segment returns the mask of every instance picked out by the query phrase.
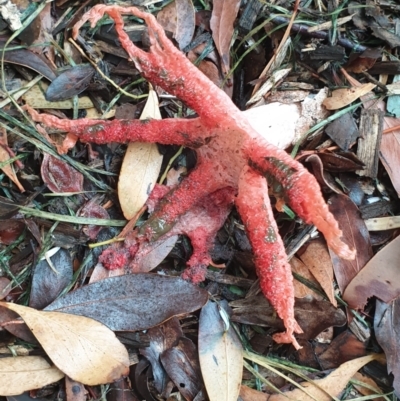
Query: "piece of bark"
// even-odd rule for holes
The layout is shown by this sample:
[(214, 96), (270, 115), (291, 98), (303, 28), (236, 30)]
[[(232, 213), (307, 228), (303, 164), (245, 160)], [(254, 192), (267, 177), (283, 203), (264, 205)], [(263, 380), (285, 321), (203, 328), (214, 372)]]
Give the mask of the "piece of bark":
[(355, 142), (359, 136), (359, 131), (354, 119), (350, 113), (347, 113), (335, 120), (326, 127), (325, 132), (342, 150), (347, 151)]
[(376, 178), (378, 172), (379, 152), (382, 135), (383, 125), (383, 112), (379, 110), (365, 109), (361, 112), (360, 131), (361, 136), (358, 142), (357, 156), (365, 165), (365, 169), (356, 171), (359, 176), (367, 176), (372, 178)]

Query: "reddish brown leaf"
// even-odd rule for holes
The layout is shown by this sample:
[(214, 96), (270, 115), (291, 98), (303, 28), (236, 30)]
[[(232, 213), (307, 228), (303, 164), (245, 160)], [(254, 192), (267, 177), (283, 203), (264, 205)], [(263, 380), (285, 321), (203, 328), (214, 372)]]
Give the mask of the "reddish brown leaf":
[(398, 236), (369, 260), (369, 261), (357, 275), (353, 279), (346, 288), (343, 295), (343, 299), (348, 303), (350, 307), (357, 309), (362, 309), (367, 302), (368, 298), (375, 296), (387, 303), (388, 303), (400, 296), (400, 284), (398, 279), (399, 271), (400, 249), (400, 236)]
[(387, 370), (394, 375), (394, 379), (393, 386), (397, 397), (400, 397), (400, 298), (399, 298), (389, 304), (377, 300), (374, 319), (374, 328), (377, 340), (385, 353), (387, 361)]
[[(106, 209), (97, 203), (100, 201), (98, 197), (94, 197), (86, 203), (76, 214), (81, 217), (85, 217), (105, 219), (109, 219), (109, 215)], [(103, 227), (96, 225), (87, 225), (82, 230), (90, 239), (95, 240), (97, 236)]]
[(43, 180), (51, 191), (56, 193), (71, 192), (79, 192), (83, 191), (83, 175), (65, 162), (44, 152), (44, 154), (41, 169), (41, 175)]
[(83, 287), (67, 294), (54, 302), (45, 309), (90, 317), (102, 323), (114, 331), (132, 331), (149, 329), (175, 316), (179, 316), (199, 309), (207, 302), (208, 296), (207, 291), (177, 277), (164, 276), (146, 273), (148, 274), (133, 274), (105, 279)]
[(365, 265), (371, 258), (373, 254), (368, 231), (357, 207), (347, 196), (339, 194), (334, 194), (329, 201), (330, 206), (329, 209), (339, 223), (339, 226), (343, 232), (343, 240), (358, 252), (354, 260), (346, 260), (339, 258), (330, 248), (329, 251), (331, 256), (336, 279), (342, 294), (349, 283)]
[(234, 28), (233, 25), (237, 15), (240, 5), (240, 0), (233, 0), (229, 1), (221, 0), (215, 0), (213, 3), (213, 8), (210, 23), (211, 28), (214, 41), (222, 62), (222, 70), (225, 76), (230, 71), (230, 47)]
[(25, 223), (23, 221), (10, 219), (11, 220), (7, 220), (7, 224), (4, 224), (6, 223), (0, 221), (0, 244), (3, 244), (8, 245), (12, 243), (20, 236), (23, 231), (25, 227)]
[(88, 392), (85, 388), (83, 384), (73, 380), (66, 376), (65, 379), (65, 388), (66, 396), (68, 401), (86, 401)]
[(324, 370), (337, 368), (340, 365), (346, 362), (367, 355), (366, 344), (357, 339), (357, 337), (349, 331), (344, 331), (336, 337), (334, 339), (329, 346), (328, 349), (318, 356), (318, 360), (321, 366)]

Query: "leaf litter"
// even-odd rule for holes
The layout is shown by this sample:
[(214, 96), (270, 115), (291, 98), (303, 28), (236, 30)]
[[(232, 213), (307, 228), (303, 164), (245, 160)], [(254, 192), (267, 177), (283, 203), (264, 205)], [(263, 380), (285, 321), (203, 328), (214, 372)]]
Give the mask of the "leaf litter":
[[(1, 304), (10, 306), (10, 310), (18, 310), (28, 326), (37, 334), (38, 345), (28, 328), (18, 320), (18, 314), (8, 315), (1, 307), (3, 328), (15, 328), (11, 331), (41, 348), (60, 370), (49, 364), (39, 357), (14, 357), (8, 366), (19, 366), (13, 372), (3, 371), (10, 376), (0, 376), (0, 395), (13, 395), (60, 380), (65, 373), (88, 385), (91, 392), (95, 383), (105, 383), (127, 374), (129, 363), (125, 349), (109, 330), (90, 319), (101, 322), (115, 331), (129, 331), (148, 330), (146, 341), (140, 340), (141, 358), (152, 362), (141, 373), (139, 368), (132, 383), (141, 384), (136, 388), (123, 379), (114, 384), (112, 388), (120, 388), (135, 399), (136, 395), (140, 397), (146, 386), (146, 398), (151, 397), (153, 382), (159, 394), (166, 398), (178, 389), (186, 400), (204, 397), (203, 382), (210, 399), (235, 399), (242, 378), (248, 377), (246, 372), (239, 374), (241, 357), (237, 350), (257, 345), (254, 339), (259, 338), (269, 345), (272, 331), (283, 327), (270, 305), (262, 298), (254, 295), (257, 291), (256, 283), (251, 289), (232, 284), (220, 284), (210, 279), (207, 288), (215, 297), (228, 299), (233, 310), (231, 317), (220, 309), (219, 316), (215, 309), (212, 325), (204, 324), (204, 319), (210, 305), (216, 305), (213, 301), (204, 306), (208, 298), (207, 291), (193, 286), (178, 278), (159, 275), (143, 274), (107, 278), (88, 285), (97, 258), (95, 248), (89, 250), (76, 240), (60, 251), (72, 256), (66, 261), (36, 260), (33, 256), (45, 253), (52, 245), (52, 238), (48, 236), (50, 243), (40, 241), (40, 234), (48, 230), (57, 232), (57, 227), (52, 225), (50, 219), (66, 214), (79, 216), (121, 219), (120, 205), (127, 219), (132, 218), (145, 203), (151, 187), (157, 182), (159, 173), (171, 168), (168, 161), (178, 149), (153, 147), (156, 155), (164, 154), (164, 159), (149, 182), (140, 177), (147, 166), (137, 167), (123, 174), (119, 171), (125, 149), (118, 145), (96, 146), (77, 144), (70, 138), (71, 143), (63, 148), (60, 144), (58, 133), (52, 132), (43, 136), (34, 137), (32, 128), (22, 118), (17, 124), (13, 118), (17, 115), (15, 106), (4, 106), (1, 116), (2, 128), (6, 129), (9, 149), (13, 155), (6, 150), (0, 163), (6, 176), (2, 175), (2, 195), (15, 205), (25, 205), (29, 222), (23, 221), (22, 216), (13, 211), (12, 223), (15, 227), (9, 233), (0, 228), (0, 263), (4, 270), (5, 288), (2, 295), (5, 300), (15, 304)], [(342, 335), (330, 337), (330, 346), (324, 346), (313, 340), (323, 331), (333, 326), (342, 326), (347, 323), (351, 330), (354, 326), (350, 322), (350, 314), (361, 324), (366, 320), (371, 322), (370, 314), (375, 314), (374, 326), (377, 340), (388, 358), (387, 367), (394, 376), (393, 384), (396, 394), (400, 394), (398, 382), (400, 375), (397, 355), (399, 345), (396, 338), (398, 288), (394, 273), (396, 264), (396, 231), (389, 232), (381, 249), (372, 247), (368, 229), (373, 229), (371, 220), (364, 222), (359, 211), (376, 197), (380, 200), (393, 200), (398, 203), (398, 159), (397, 154), (399, 150), (396, 127), (400, 125), (397, 118), (384, 117), (384, 128), (394, 127), (391, 131), (382, 135), (381, 152), (373, 147), (370, 151), (380, 155), (382, 164), (378, 166), (376, 180), (363, 179), (362, 201), (356, 205), (345, 195), (349, 194), (345, 178), (359, 180), (360, 167), (350, 155), (357, 153), (357, 127), (359, 114), (353, 104), (372, 90), (377, 96), (385, 92), (385, 86), (396, 93), (392, 83), (393, 71), (386, 75), (375, 72), (384, 65), (396, 69), (396, 62), (384, 60), (379, 47), (385, 43), (393, 49), (398, 43), (398, 32), (392, 31), (391, 21), (387, 18), (388, 8), (369, 3), (370, 9), (366, 10), (356, 6), (349, 17), (344, 9), (338, 8), (332, 17), (321, 17), (329, 24), (320, 26), (309, 14), (299, 14), (298, 18), (310, 18), (309, 24), (317, 26), (306, 34), (315, 38), (314, 44), (301, 31), (301, 24), (295, 23), (292, 27), (293, 32), (300, 32), (301, 40), (292, 35), (294, 53), (282, 50), (281, 57), (266, 77), (261, 76), (257, 85), (273, 76), (282, 78), (268, 82), (268, 90), (259, 95), (258, 100), (269, 108), (254, 107), (245, 112), (254, 115), (254, 124), (259, 126), (258, 130), (268, 130), (269, 117), (265, 114), (276, 114), (278, 127), (281, 121), (298, 124), (304, 119), (306, 103), (311, 97), (295, 89), (289, 98), (283, 84), (303, 86), (313, 95), (321, 89), (327, 93), (328, 86), (332, 90), (328, 97), (317, 102), (318, 106), (311, 112), (305, 129), (299, 134), (294, 132), (294, 128), (286, 129), (284, 134), (290, 134), (285, 138), (280, 135), (272, 139), (285, 147), (301, 144), (303, 152), (316, 150), (319, 145), (318, 153), (325, 168), (336, 181), (336, 186), (324, 185), (325, 190), (340, 193), (330, 198), (331, 207), (346, 236), (358, 251), (356, 260), (352, 262), (343, 261), (331, 253), (335, 278), (329, 276), (331, 269), (329, 259), (312, 254), (306, 264), (313, 265), (321, 274), (317, 280), (302, 271), (295, 271), (303, 284), (302, 300), (296, 301), (295, 315), (302, 323), (304, 333), (300, 337), (305, 350), (311, 343), (318, 351), (321, 367), (334, 366), (335, 357), (346, 354), (351, 360), (326, 377), (328, 383), (328, 392), (332, 390), (337, 397), (346, 387), (351, 377), (349, 372), (359, 369), (367, 359), (357, 360), (357, 352), (345, 352), (346, 348), (365, 353), (364, 343), (347, 329)], [(278, 45), (282, 37), (273, 32), (275, 25), (268, 20), (280, 21), (271, 7), (261, 7), (257, 13), (251, 13), (252, 7), (256, 8), (257, 1), (250, 1), (246, 4), (219, 2), (207, 2), (177, 1), (166, 7), (161, 6), (160, 15), (168, 7), (172, 8), (177, 22), (171, 29), (180, 48), (191, 47), (198, 37), (201, 43), (202, 29), (210, 29), (206, 20), (211, 17), (211, 32), (220, 58), (212, 56), (207, 47), (207, 38), (198, 48), (200, 52), (207, 51), (209, 55), (194, 52), (190, 59), (195, 63), (197, 57), (210, 64), (211, 79), (220, 85), (223, 81), (222, 77), (235, 71), (228, 84), (234, 83), (233, 95), (238, 103), (245, 104), (250, 98), (253, 87), (242, 79), (251, 63), (243, 54), (260, 52), (260, 43), (266, 46), (266, 36), (271, 35)], [(63, 55), (65, 63), (74, 66), (68, 75), (55, 67), (60, 65), (53, 55), (59, 50), (38, 43), (32, 50), (46, 49), (47, 59), (34, 53), (29, 49), (18, 48), (19, 42), (15, 41), (2, 47), (14, 47), (11, 51), (5, 50), (3, 59), (7, 67), (1, 94), (6, 96), (8, 91), (20, 88), (23, 83), (20, 76), (29, 81), (37, 71), (53, 83), (47, 91), (47, 101), (38, 85), (23, 95), (23, 101), (32, 107), (52, 109), (55, 115), (59, 115), (57, 109), (71, 110), (69, 115), (77, 116), (79, 110), (97, 107), (101, 115), (107, 113), (108, 103), (130, 104), (100, 77), (92, 78), (94, 71), (66, 41), (63, 45), (68, 52)], [(139, 99), (141, 95), (148, 96), (148, 102), (158, 103), (157, 110), (162, 112), (158, 115), (145, 115), (154, 118), (177, 116), (192, 117), (191, 111), (176, 99), (171, 98), (158, 87), (148, 90), (148, 85), (140, 80), (133, 66), (129, 64), (130, 79), (112, 71), (127, 71), (120, 60), (113, 59), (101, 46), (104, 58), (95, 69), (112, 66), (111, 70), (105, 69), (114, 81), (125, 90), (131, 91), (136, 100), (128, 99), (144, 113), (145, 103)], [(226, 263), (220, 274), (228, 273), (246, 277), (249, 282), (254, 282), (254, 266), (250, 259), (235, 266), (235, 256), (227, 258), (226, 254), (235, 255), (239, 246), (238, 233), (241, 224), (236, 215), (231, 215), (220, 235), (215, 260)], [(143, 264), (139, 269), (144, 272), (157, 268), (161, 274), (179, 275), (181, 262), (187, 259), (191, 251), (190, 247), (184, 239), (171, 237), (168, 244), (162, 243), (150, 250), (148, 259), (143, 258)], [(346, 49), (358, 46), (346, 38), (336, 36), (338, 25), (350, 26), (357, 25), (359, 42), (367, 41), (372, 34), (379, 45), (369, 53), (364, 51), (350, 63), (351, 56)], [(285, 235), (286, 245), (299, 252), (293, 260), (306, 260), (301, 245), (301, 226), (297, 225), (283, 214), (277, 214), (280, 228)], [(270, 396), (264, 393), (272, 390), (263, 381), (268, 375), (253, 371), (256, 375), (245, 382), (257, 390), (249, 390), (242, 386), (241, 394), (243, 399), (261, 399), (282, 397), (278, 394)], [(331, 115), (326, 109), (339, 110), (338, 116), (348, 104), (352, 109), (343, 115), (352, 116), (352, 129), (347, 133), (345, 129), (339, 138), (329, 124)], [(324, 393), (320, 393), (325, 384), (316, 379), (317, 387), (308, 384), (309, 395), (291, 389), (287, 386), (283, 388), (287, 396), (299, 399), (325, 399)], [(37, 27), (27, 22), (29, 30), (35, 38), (45, 38), (39, 34), (52, 31), (53, 22), (48, 8), (41, 13)], [(96, 205), (101, 208), (96, 192), (116, 186), (115, 176), (119, 174), (119, 180), (126, 179), (126, 190), (119, 190), (118, 197), (110, 193), (104, 196), (107, 210), (85, 205)], [(272, 348), (272, 355), (281, 362), (280, 368), (284, 371), (285, 364), (301, 360), (292, 349), (286, 348)], [(236, 373), (228, 377), (223, 369), (215, 373), (215, 366), (206, 361), (208, 357), (218, 356), (219, 360), (228, 360), (233, 351), (232, 365), (237, 367)], [(225, 347), (222, 355), (216, 347), (213, 352), (204, 349), (209, 330), (218, 331)], [(100, 234), (94, 226), (78, 225), (78, 218), (74, 229), (83, 235), (85, 241), (99, 241)], [(277, 107), (285, 111), (280, 115), (274, 112), (269, 99), (286, 102), (288, 98), (302, 103), (303, 113), (299, 116), (299, 107)], [(185, 150), (175, 160), (172, 168), (189, 171), (193, 166), (190, 153)], [(109, 372), (105, 369), (114, 355), (107, 351), (112, 343), (120, 351), (123, 361), (115, 371)], [(73, 359), (79, 357), (79, 346), (85, 343), (84, 350), (93, 349), (86, 341), (101, 344), (92, 359)], [(44, 183), (58, 196), (64, 192), (81, 194), (69, 195), (56, 202), (49, 202), (45, 189), (38, 187)], [(142, 200), (135, 202), (129, 200), (138, 193), (134, 186), (129, 187), (134, 180), (144, 188)], [(279, 63), (292, 61), (295, 53), (298, 62), (295, 70), (290, 64), (287, 72), (279, 72)], [(60, 346), (66, 330), (74, 329), (76, 342), (68, 343), (71, 339), (66, 340), (65, 347)], [(47, 308), (48, 313), (21, 307), (28, 299), (39, 310), (53, 301)], [(69, 148), (71, 157), (64, 159), (56, 158), (54, 143), (58, 149), (66, 153)], [(338, 53), (326, 40), (327, 30), (333, 41), (343, 47)], [(331, 299), (339, 298), (339, 309), (325, 299), (324, 291)], [(90, 366), (93, 361), (98, 361), (98, 377), (91, 376), (93, 370)], [(280, 11), (289, 17), (292, 7), (284, 3)], [(62, 27), (68, 25), (67, 15), (61, 14), (58, 24)], [(24, 152), (24, 166), (14, 159), (13, 154), (19, 156)], [(218, 383), (226, 375), (226, 388), (219, 390)], [(141, 40), (133, 29), (130, 34), (135, 44)], [(343, 307), (340, 296), (358, 311)], [(360, 86), (354, 86), (348, 74), (360, 80)], [(263, 367), (264, 361), (254, 358), (254, 366)], [(230, 243), (231, 249), (227, 254), (220, 245)], [(139, 225), (148, 217), (144, 213), (135, 223)], [(338, 147), (349, 151), (349, 156), (340, 154)], [(83, 95), (72, 100), (60, 100), (80, 94), (83, 90)], [(134, 212), (125, 212), (125, 205), (134, 207)], [(86, 43), (82, 42), (89, 54), (95, 54)], [(130, 193), (125, 203), (121, 200), (129, 188)], [(74, 287), (74, 291), (59, 296), (61, 292)], [(202, 308), (199, 328), (197, 324), (199, 316), (196, 311)], [(398, 10), (393, 9), (391, 17), (398, 18)], [(26, 195), (18, 194), (18, 187), (27, 191)], [(127, 346), (131, 357), (136, 347)], [(260, 71), (266, 66), (268, 59), (258, 67)], [(391, 230), (397, 226), (389, 225), (380, 227)], [(65, 330), (53, 330), (56, 323)], [(83, 175), (89, 165), (93, 172)], [(189, 317), (192, 321), (185, 327), (185, 318)], [(384, 391), (390, 391), (390, 387), (380, 384)], [(143, 2), (154, 12), (151, 2)], [(50, 313), (57, 313), (53, 319), (47, 319)], [(331, 142), (327, 142), (328, 138), (323, 131), (324, 125)], [(268, 140), (276, 132), (275, 127), (268, 136)], [(197, 356), (197, 346), (200, 350), (200, 365)], [(238, 337), (233, 334), (237, 329), (242, 334)], [(68, 358), (75, 362), (76, 367), (67, 362)], [(31, 363), (26, 358), (40, 358)], [(339, 65), (346, 69), (347, 75), (340, 70)], [(376, 219), (390, 217), (377, 214)], [(372, 193), (366, 190), (366, 186), (373, 187)], [(44, 370), (39, 374), (33, 373), (39, 368)], [(139, 382), (146, 377), (145, 387)], [(29, 215), (29, 210), (36, 210), (36, 214)], [(382, 393), (375, 385), (375, 394)], [(56, 8), (62, 7), (62, 2), (57, 2)], [(98, 338), (91, 337), (98, 330)], [(337, 388), (329, 387), (335, 381)], [(63, 28), (58, 28), (53, 32), (61, 32)], [(377, 28), (379, 22), (385, 29)], [(85, 31), (80, 38), (85, 41)], [(236, 47), (240, 41), (244, 47)], [(367, 316), (361, 319), (359, 312)], [(38, 160), (43, 160), (41, 169)], [(324, 113), (317, 117), (317, 111)], [(25, 226), (34, 232), (24, 230)], [(110, 234), (108, 241), (116, 234)], [(99, 39), (94, 35), (94, 43)], [(43, 265), (47, 269), (40, 272)], [(372, 296), (382, 300), (377, 302)], [(268, 48), (271, 55), (274, 49)], [(376, 79), (382, 84), (377, 86)], [(235, 63), (240, 57), (241, 63)], [(33, 273), (31, 282), (29, 273)], [(379, 362), (385, 366), (385, 360)], [(325, 180), (327, 172), (323, 171)], [(58, 102), (47, 102), (51, 99)], [(371, 23), (371, 31), (367, 28)], [(28, 376), (23, 369), (29, 371)], [(338, 15), (345, 18), (337, 19)], [(242, 297), (248, 292), (247, 298)], [(237, 93), (235, 88), (241, 88)], [(322, 101), (326, 108), (320, 105)], [(218, 347), (218, 342), (212, 345)], [(85, 94), (90, 94), (90, 99)]]

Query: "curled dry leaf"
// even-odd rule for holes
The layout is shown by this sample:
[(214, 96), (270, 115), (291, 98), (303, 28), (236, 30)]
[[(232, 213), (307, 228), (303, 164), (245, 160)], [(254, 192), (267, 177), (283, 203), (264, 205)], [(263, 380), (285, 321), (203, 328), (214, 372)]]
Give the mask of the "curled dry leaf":
[(369, 261), (357, 275), (353, 279), (346, 288), (343, 295), (343, 299), (348, 303), (350, 307), (357, 309), (362, 309), (367, 302), (368, 298), (375, 296), (385, 302), (388, 303), (400, 296), (400, 284), (398, 279), (400, 254), (400, 236), (398, 236), (369, 260)]
[(90, 317), (104, 324), (114, 331), (132, 331), (149, 329), (175, 316), (179, 316), (199, 309), (207, 302), (208, 292), (180, 278), (146, 273), (148, 274), (131, 274), (122, 276), (112, 277), (93, 283), (71, 292), (58, 299), (45, 309), (52, 310)]
[[(21, 192), (25, 192), (25, 190), (21, 183), (19, 181), (14, 170), (13, 165), (9, 163), (9, 164), (4, 165), (1, 169), (13, 183), (17, 186), (20, 191)], [(10, 155), (6, 148), (0, 144), (0, 164), (9, 160), (10, 159)]]
[(51, 191), (55, 193), (72, 192), (79, 192), (83, 191), (83, 175), (64, 161), (52, 156), (48, 153), (44, 153), (41, 169), (41, 175), (43, 180), (49, 189)]
[(332, 92), (332, 97), (327, 98), (323, 101), (323, 105), (329, 110), (336, 110), (346, 106), (363, 96), (374, 89), (377, 86), (371, 83), (367, 83), (360, 86), (343, 89), (338, 89)]
[(125, 347), (121, 344), (112, 331), (102, 324), (92, 319), (81, 316), (72, 315), (65, 313), (44, 311), (40, 311), (27, 307), (11, 303), (1, 302), (0, 305), (18, 313), (32, 332), (54, 364), (64, 373), (73, 379), (87, 385), (96, 385), (109, 383), (115, 381), (128, 374), (129, 370), (129, 358)]
[(0, 396), (9, 396), (22, 394), (23, 392), (39, 388), (58, 381), (64, 377), (64, 373), (60, 371), (57, 367), (50, 365), (42, 356), (20, 356), (16, 357), (8, 357), (0, 359)]
[[(161, 168), (162, 158), (155, 143), (132, 142), (128, 146), (121, 169), (118, 185), (118, 195), (121, 207), (125, 218), (129, 220), (133, 218), (144, 205), (156, 182)], [(158, 100), (156, 92), (150, 87), (148, 99), (141, 115), (140, 119), (161, 119)]]
[(215, 302), (208, 302), (201, 312), (199, 324), (199, 338), (198, 342), (200, 363), (201, 370), (207, 392), (210, 400), (231, 401), (236, 401), (238, 397), (242, 378), (243, 362), (243, 351), (241, 343), (232, 326), (227, 327), (227, 312)]

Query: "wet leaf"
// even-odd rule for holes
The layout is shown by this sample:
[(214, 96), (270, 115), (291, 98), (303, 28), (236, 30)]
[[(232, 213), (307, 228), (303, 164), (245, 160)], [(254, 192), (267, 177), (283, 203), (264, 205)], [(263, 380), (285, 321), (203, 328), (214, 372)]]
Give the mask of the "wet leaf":
[(329, 251), (331, 256), (336, 279), (338, 283), (340, 291), (343, 293), (345, 289), (350, 282), (371, 258), (373, 254), (368, 231), (357, 207), (347, 196), (340, 194), (335, 194), (329, 200), (329, 209), (339, 223), (339, 226), (343, 233), (342, 239), (352, 248), (356, 249), (357, 254), (354, 260), (346, 260), (339, 258), (330, 248)]
[(52, 255), (46, 255), (43, 259), (38, 262), (34, 268), (31, 287), (29, 307), (30, 306), (37, 309), (42, 309), (54, 301), (64, 288), (71, 282), (73, 274), (73, 266), (72, 259), (68, 250), (57, 248), (53, 249), (57, 252)]
[(400, 236), (398, 236), (370, 259), (363, 268), (353, 279), (346, 288), (343, 295), (343, 299), (354, 309), (362, 309), (367, 302), (368, 298), (375, 296), (385, 302), (388, 303), (400, 296), (400, 284), (398, 279), (399, 271), (400, 249)]
[(359, 86), (343, 89), (338, 89), (333, 91), (331, 97), (327, 98), (323, 101), (323, 105), (329, 110), (336, 110), (346, 106), (350, 104), (361, 97), (374, 89), (377, 86), (371, 83), (367, 83)]
[(41, 168), (41, 177), (49, 189), (51, 191), (55, 193), (72, 192), (79, 192), (83, 191), (83, 175), (72, 167), (67, 163), (47, 153), (44, 153)]
[(64, 373), (73, 379), (87, 385), (94, 385), (110, 383), (129, 373), (129, 358), (125, 347), (121, 344), (112, 331), (97, 321), (86, 317), (57, 312), (41, 311), (11, 303), (0, 302), (0, 305), (18, 313), (33, 333), (53, 363)]
[(238, 397), (242, 378), (243, 363), (242, 346), (232, 326), (227, 327), (222, 315), (228, 316), (226, 311), (215, 302), (208, 302), (201, 312), (199, 324), (199, 338), (198, 342), (201, 371), (207, 392), (210, 400), (231, 401), (236, 401)]
[(388, 304), (377, 300), (374, 321), (374, 328), (377, 341), (384, 351), (387, 359), (387, 368), (388, 372), (393, 374), (394, 378), (393, 387), (398, 398), (400, 394), (400, 298), (399, 298)]
[(132, 331), (149, 329), (175, 316), (179, 316), (200, 309), (208, 300), (208, 292), (177, 277), (164, 276), (146, 273), (148, 274), (132, 274), (104, 279), (71, 292), (57, 300), (47, 307), (46, 310), (52, 310), (85, 316), (95, 319), (116, 331)]
[(8, 278), (4, 277), (0, 277), (0, 300), (5, 298), (10, 292), (12, 288), (12, 283)]
[(50, 85), (47, 89), (45, 96), (46, 100), (51, 102), (69, 99), (76, 95), (78, 95), (84, 91), (88, 86), (95, 72), (95, 70), (91, 64), (83, 64), (75, 66), (60, 74)]
[(147, 358), (151, 365), (154, 381), (154, 385), (159, 393), (163, 393), (168, 382), (168, 376), (160, 360), (160, 355), (165, 351), (177, 343), (179, 338), (184, 336), (178, 319), (174, 317), (161, 325), (152, 328), (148, 330), (148, 334), (150, 342), (149, 346), (140, 350), (140, 353)]
[[(155, 185), (161, 168), (162, 156), (159, 152), (156, 144), (137, 142), (129, 143), (122, 165), (118, 185), (118, 195), (121, 207), (125, 218), (129, 220), (133, 218), (143, 206)], [(140, 119), (146, 119), (150, 118), (157, 119), (161, 119), (158, 100), (156, 92), (150, 88), (148, 99), (141, 115)]]
[(189, 401), (192, 401), (201, 390), (203, 386), (199, 363), (199, 360), (196, 348), (192, 341), (187, 338), (183, 337), (179, 339), (177, 344), (161, 353), (161, 361), (168, 375), (185, 399)]
[[(51, 66), (42, 58), (38, 55), (28, 50), (24, 49), (15, 50), (9, 51), (4, 52), (4, 62), (20, 65), (26, 67), (35, 71), (42, 75), (50, 81), (52, 81), (57, 77)], [(3, 49), (5, 42), (0, 42), (0, 48)]]
[[(299, 259), (295, 256), (291, 258), (290, 263), (292, 270), (292, 272), (305, 279), (316, 284), (318, 283), (315, 278), (311, 273), (307, 266)], [(295, 298), (303, 298), (307, 296), (318, 296), (312, 289), (308, 287), (297, 279), (293, 281), (295, 294)], [(319, 299), (321, 300), (324, 298), (320, 295)]]
[[(346, 317), (343, 311), (334, 307), (330, 302), (317, 300), (309, 296), (299, 299), (295, 299), (295, 319), (300, 322), (304, 333), (298, 336), (299, 338), (312, 339), (327, 328), (334, 326), (343, 326), (346, 322)], [(282, 321), (276, 315), (273, 309), (263, 295), (257, 295), (257, 296), (231, 302), (230, 305), (233, 308), (232, 321), (245, 324), (256, 325), (271, 327), (281, 330), (284, 328)]]
[(240, 0), (233, 0), (229, 1), (221, 0), (214, 0), (212, 14), (210, 24), (214, 41), (222, 62), (222, 71), (226, 76), (230, 69), (230, 49), (232, 37), (233, 35), (234, 25), (240, 5)]
[(8, 357), (0, 359), (0, 395), (2, 396), (19, 395), (26, 391), (36, 389), (58, 381), (64, 377), (64, 374), (56, 367), (50, 365), (42, 356), (20, 356), (16, 357)]
[(337, 303), (334, 292), (333, 283), (333, 267), (327, 247), (322, 241), (314, 240), (309, 243), (305, 251), (301, 254), (300, 258), (321, 286), (331, 303), (336, 307)]

